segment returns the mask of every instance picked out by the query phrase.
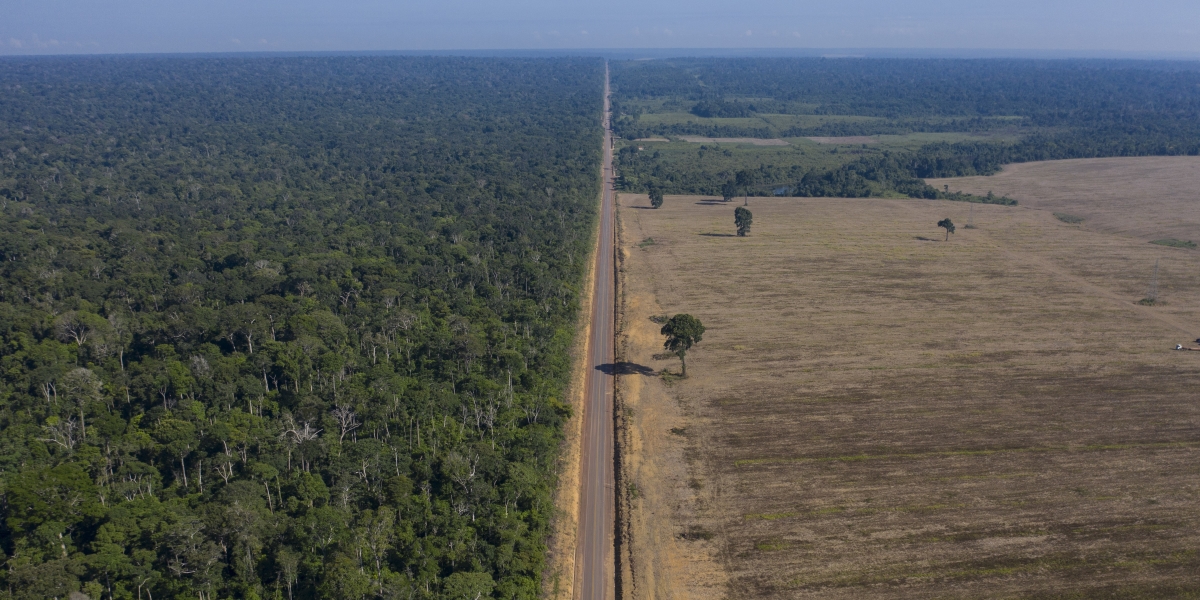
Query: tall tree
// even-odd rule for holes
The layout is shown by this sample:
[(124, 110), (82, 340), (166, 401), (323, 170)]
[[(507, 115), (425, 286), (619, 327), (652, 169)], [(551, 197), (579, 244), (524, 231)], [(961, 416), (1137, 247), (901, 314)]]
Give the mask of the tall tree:
[(946, 236), (945, 240), (947, 241), (950, 234), (955, 232), (955, 226), (950, 218), (946, 218), (937, 222), (937, 226), (946, 230)]
[(721, 191), (722, 195), (722, 199), (725, 203), (731, 201), (737, 194), (737, 184), (732, 180), (727, 180), (722, 186)]
[(656, 209), (661, 207), (663, 205), (664, 195), (661, 189), (657, 188), (652, 188), (649, 193), (649, 197), (652, 207)]
[(674, 316), (665, 323), (659, 332), (667, 338), (664, 344), (664, 348), (674, 353), (681, 359), (682, 373), (686, 378), (686, 352), (694, 345), (701, 341), (705, 328), (700, 320), (688, 314), (681, 313)]
[(744, 207), (737, 207), (735, 210), (735, 224), (737, 228), (737, 235), (743, 237), (749, 234), (753, 219), (751, 211)]

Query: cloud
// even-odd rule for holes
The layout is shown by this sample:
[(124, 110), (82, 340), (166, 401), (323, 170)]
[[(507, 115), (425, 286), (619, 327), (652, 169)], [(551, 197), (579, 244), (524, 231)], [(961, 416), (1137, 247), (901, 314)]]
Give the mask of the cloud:
[(56, 39), (43, 40), (37, 34), (33, 34), (30, 38), (22, 39), (10, 37), (8, 41), (9, 46), (16, 49), (55, 49), (65, 44)]

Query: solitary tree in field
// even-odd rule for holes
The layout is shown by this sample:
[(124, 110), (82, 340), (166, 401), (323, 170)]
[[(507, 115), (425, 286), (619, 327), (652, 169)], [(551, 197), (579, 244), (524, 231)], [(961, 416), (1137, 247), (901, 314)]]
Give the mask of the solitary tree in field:
[(743, 207), (737, 207), (735, 210), (735, 224), (737, 228), (737, 236), (745, 236), (749, 234), (753, 220), (751, 211)]
[(950, 234), (955, 232), (955, 226), (949, 218), (941, 219), (937, 224), (937, 226), (946, 230), (946, 241), (948, 241), (948, 237)]
[(651, 189), (649, 193), (649, 197), (652, 207), (656, 209), (661, 207), (663, 204), (664, 196), (661, 190), (657, 189)]
[(722, 187), (722, 198), (724, 202), (730, 202), (737, 194), (737, 184), (732, 180), (727, 180)]
[(698, 319), (688, 314), (677, 314), (670, 319), (662, 326), (661, 333), (667, 337), (663, 347), (674, 353), (681, 359), (682, 371), (683, 376), (686, 377), (686, 352), (694, 345), (701, 341), (705, 328)]

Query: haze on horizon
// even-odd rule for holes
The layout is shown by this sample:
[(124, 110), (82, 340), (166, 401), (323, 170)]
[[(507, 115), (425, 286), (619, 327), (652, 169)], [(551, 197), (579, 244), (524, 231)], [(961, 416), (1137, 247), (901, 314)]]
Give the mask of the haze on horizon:
[(809, 0), (744, 0), (736, 4), (714, 0), (614, 0), (606, 3), (552, 0), (444, 0), (440, 2), (365, 0), (276, 0), (246, 1), (118, 0), (103, 3), (86, 0), (0, 0), (0, 55), (109, 53), (376, 51), (518, 49), (657, 48), (849, 48), (1023, 50), (1180, 57), (1200, 57), (1200, 3), (1177, 0), (1007, 0), (989, 3), (965, 3), (960, 0), (847, 0), (837, 3)]

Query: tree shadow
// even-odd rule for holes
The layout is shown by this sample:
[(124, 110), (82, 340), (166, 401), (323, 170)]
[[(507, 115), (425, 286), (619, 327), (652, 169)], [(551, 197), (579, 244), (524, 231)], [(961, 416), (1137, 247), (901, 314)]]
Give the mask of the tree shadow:
[(722, 201), (699, 201), (695, 203), (696, 205), (715, 206), (720, 206), (730, 204)]
[(627, 206), (623, 208), (626, 208), (644, 210), (653, 210), (656, 208), (649, 206)]
[(920, 236), (915, 236), (915, 239), (921, 241), (938, 242), (943, 240), (938, 240), (930, 238), (928, 238)]
[(650, 376), (656, 374), (655, 370), (646, 366), (629, 362), (619, 362), (599, 365), (596, 369), (607, 375), (641, 375)]
[(701, 233), (697, 235), (711, 237), (737, 237), (736, 234), (720, 233)]

